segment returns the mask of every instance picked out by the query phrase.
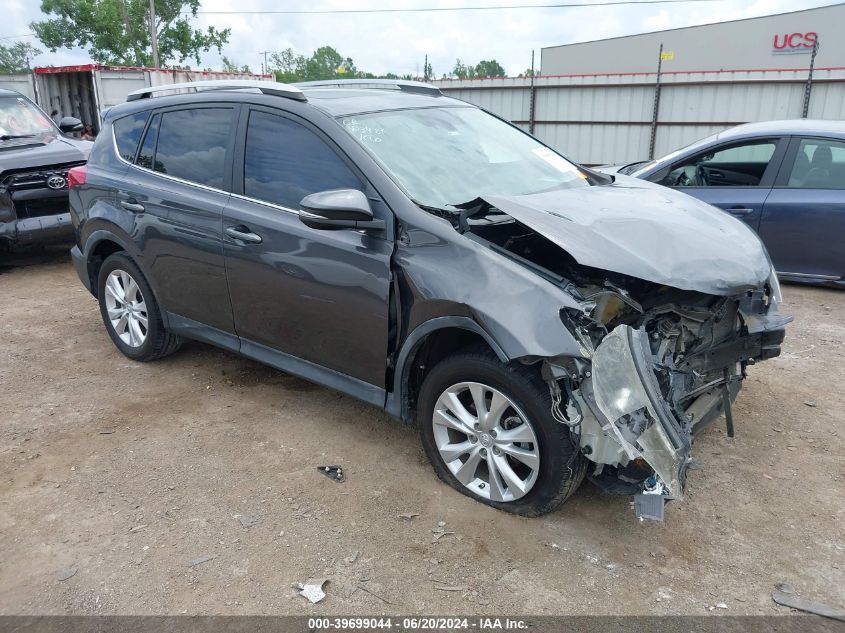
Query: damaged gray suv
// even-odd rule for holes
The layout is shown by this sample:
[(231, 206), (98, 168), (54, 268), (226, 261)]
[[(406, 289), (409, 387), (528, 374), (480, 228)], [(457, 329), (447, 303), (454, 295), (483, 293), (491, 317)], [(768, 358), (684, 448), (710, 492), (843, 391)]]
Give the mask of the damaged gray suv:
[(751, 364), (777, 356), (790, 318), (779, 314), (780, 289), (765, 249), (748, 226), (689, 196), (637, 179), (599, 174), (578, 166), (510, 124), (422, 83), (365, 81), (291, 85), (260, 82), (210, 82), (143, 89), (109, 111), (86, 166), (70, 170), (70, 197), (77, 242), (72, 252), (80, 279), (98, 300), (106, 331), (120, 351), (133, 360), (150, 361), (174, 352), (184, 338), (208, 342), (359, 398), (419, 427), (423, 446), (438, 476), (461, 493), (497, 508), (530, 517), (549, 512), (568, 498), (585, 477), (608, 491), (634, 495), (639, 516), (661, 519), (666, 501), (683, 497), (694, 436), (724, 413), (732, 434), (731, 406)]

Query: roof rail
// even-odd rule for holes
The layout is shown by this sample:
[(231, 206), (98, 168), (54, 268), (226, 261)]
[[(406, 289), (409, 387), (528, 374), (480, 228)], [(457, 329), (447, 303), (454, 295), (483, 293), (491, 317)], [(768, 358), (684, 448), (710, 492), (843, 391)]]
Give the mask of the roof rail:
[(179, 83), (147, 87), (130, 92), (126, 97), (126, 101), (133, 101), (151, 97), (156, 94), (178, 90), (186, 90), (190, 89), (196, 92), (210, 90), (257, 90), (264, 94), (283, 97), (306, 102), (306, 98), (300, 89), (291, 85), (275, 82), (269, 82), (254, 80), (207, 80), (202, 81)]
[(340, 79), (338, 80), (326, 80), (302, 82), (298, 82), (291, 85), (301, 88), (324, 87), (341, 87), (388, 89), (399, 90), (403, 92), (425, 94), (436, 96), (442, 96), (442, 92), (438, 87), (428, 83), (406, 80), (378, 79)]

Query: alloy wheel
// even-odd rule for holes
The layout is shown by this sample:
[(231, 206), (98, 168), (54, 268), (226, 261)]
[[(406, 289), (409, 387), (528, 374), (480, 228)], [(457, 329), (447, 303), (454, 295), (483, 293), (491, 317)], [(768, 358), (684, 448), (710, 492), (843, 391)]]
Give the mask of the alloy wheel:
[(122, 342), (131, 347), (137, 348), (143, 345), (148, 335), (148, 315), (145, 300), (137, 283), (130, 274), (117, 268), (109, 274), (105, 283), (105, 303), (110, 324)]
[(432, 418), (434, 440), (441, 458), (457, 480), (477, 495), (492, 501), (507, 502), (519, 499), (530, 491), (537, 479), (540, 462), (539, 445), (533, 428), (528, 419), (510, 399), (497, 389), (477, 382), (464, 382), (453, 385), (442, 392), (435, 405)]

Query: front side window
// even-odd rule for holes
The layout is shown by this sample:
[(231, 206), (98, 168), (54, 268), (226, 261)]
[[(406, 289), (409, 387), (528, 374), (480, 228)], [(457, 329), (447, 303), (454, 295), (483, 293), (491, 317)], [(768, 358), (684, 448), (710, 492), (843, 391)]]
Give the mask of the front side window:
[(162, 113), (158, 131), (158, 139), (153, 168), (158, 171), (185, 180), (219, 189), (223, 189), (226, 154), (234, 110), (227, 108), (200, 108), (196, 109), (171, 111)]
[(787, 186), (791, 188), (816, 189), (845, 189), (845, 142), (820, 139), (802, 139), (792, 168)]
[(113, 123), (113, 127), (116, 145), (121, 158), (129, 162), (133, 162), (149, 113), (145, 111), (124, 117), (117, 120)]
[(244, 162), (244, 195), (292, 209), (298, 209), (302, 198), (312, 193), (336, 189), (362, 189), (361, 181), (329, 146), (312, 131), (300, 124), (282, 117), (254, 110), (249, 116)]
[(739, 186), (752, 187), (759, 185), (776, 149), (776, 142), (772, 140), (764, 140), (736, 144), (729, 146), (703, 152), (674, 166), (659, 184), (675, 187)]
[(522, 195), (564, 188), (590, 186), (583, 173), (574, 164), (528, 135), (479, 109), (472, 107), (443, 107), (400, 110), (343, 117), (340, 122), (344, 129), (377, 159), (386, 171), (418, 204), (441, 209), (471, 201), (480, 196), (491, 195)]
[(56, 134), (57, 130), (43, 112), (28, 100), (23, 97), (0, 97), (0, 136), (17, 137), (35, 136), (49, 133)]

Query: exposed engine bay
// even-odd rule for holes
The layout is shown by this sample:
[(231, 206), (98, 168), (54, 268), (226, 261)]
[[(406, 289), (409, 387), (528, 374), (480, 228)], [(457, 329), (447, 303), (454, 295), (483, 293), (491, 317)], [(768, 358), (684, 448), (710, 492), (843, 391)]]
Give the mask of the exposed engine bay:
[(542, 373), (552, 393), (554, 419), (569, 427), (572, 437), (591, 464), (587, 477), (608, 492), (634, 495), (634, 506), (639, 519), (663, 520), (665, 501), (683, 497), (693, 437), (724, 413), (729, 436), (733, 436), (732, 403), (739, 392), (748, 365), (777, 356), (790, 317), (777, 314), (780, 292), (775, 275), (757, 287), (717, 295), (678, 287), (579, 264), (561, 245), (480, 198), (461, 207), (450, 219), (459, 233), (527, 266), (574, 297), (579, 308), (561, 308), (561, 322), (581, 344), (581, 357), (527, 359), (523, 362), (542, 362)]

